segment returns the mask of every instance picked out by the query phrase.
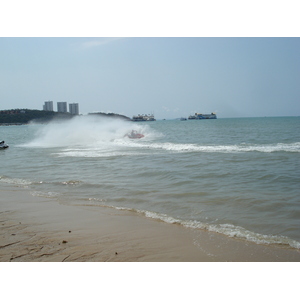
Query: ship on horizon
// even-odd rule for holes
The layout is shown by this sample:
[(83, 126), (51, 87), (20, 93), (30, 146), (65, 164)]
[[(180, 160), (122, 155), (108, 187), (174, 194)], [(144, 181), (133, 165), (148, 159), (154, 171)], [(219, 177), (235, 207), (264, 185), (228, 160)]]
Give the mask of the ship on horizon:
[(193, 115), (191, 115), (187, 118), (190, 120), (192, 120), (197, 119), (195, 120), (204, 119), (217, 119), (217, 117), (215, 113), (207, 114), (196, 113)]
[(138, 114), (137, 116), (133, 116), (132, 119), (132, 121), (138, 122), (151, 121), (156, 121), (156, 119), (155, 119), (153, 114), (149, 114), (147, 115), (148, 114), (143, 115), (142, 113), (142, 115)]

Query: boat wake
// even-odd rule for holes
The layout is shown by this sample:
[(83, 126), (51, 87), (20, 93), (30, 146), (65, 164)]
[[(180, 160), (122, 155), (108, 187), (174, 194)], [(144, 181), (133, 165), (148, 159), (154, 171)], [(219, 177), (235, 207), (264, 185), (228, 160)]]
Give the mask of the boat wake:
[(77, 148), (81, 151), (84, 149), (91, 149), (100, 148), (104, 145), (108, 145), (120, 140), (124, 140), (125, 137), (133, 131), (138, 132), (148, 138), (152, 133), (151, 129), (146, 125), (142, 125), (122, 120), (110, 119), (104, 117), (94, 116), (79, 116), (69, 120), (58, 122), (60, 121), (54, 121), (46, 125), (38, 127), (33, 140), (18, 146), (33, 148), (55, 148), (59, 147), (66, 148)]
[(291, 152), (300, 153), (300, 142), (294, 143), (285, 144), (281, 143), (273, 144), (263, 144), (259, 145), (247, 144), (243, 143), (239, 145), (209, 145), (187, 144), (165, 143), (138, 144), (137, 147), (144, 147), (153, 149), (169, 151), (176, 152), (195, 152), (226, 153), (231, 153), (254, 152), (270, 153), (275, 152)]
[[(144, 154), (154, 154), (151, 150), (172, 152), (176, 153), (187, 152), (227, 153), (259, 152), (263, 153), (282, 152), (289, 152), (300, 153), (300, 142), (292, 143), (260, 144), (252, 144), (248, 143), (216, 145), (211, 144), (187, 143), (183, 143), (165, 142), (164, 134), (156, 131), (148, 125), (138, 123), (92, 116), (80, 116), (66, 121), (55, 121), (43, 126), (38, 127), (35, 136), (33, 140), (18, 146), (33, 148), (60, 148), (59, 153), (60, 156), (70, 156), (91, 157), (125, 155), (134, 155), (131, 150), (144, 150), (141, 152), (136, 151), (135, 155)], [(140, 138), (134, 139), (128, 138), (132, 132), (137, 132)]]

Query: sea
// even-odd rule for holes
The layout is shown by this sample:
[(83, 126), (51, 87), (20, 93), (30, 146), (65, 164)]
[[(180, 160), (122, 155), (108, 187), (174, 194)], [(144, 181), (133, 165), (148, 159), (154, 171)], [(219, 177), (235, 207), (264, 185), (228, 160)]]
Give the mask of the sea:
[[(34, 197), (47, 197), (51, 201), (58, 201), (66, 205), (89, 205), (98, 209), (105, 207), (136, 212), (143, 218), (151, 218), (164, 222), (189, 228), (220, 233), (231, 238), (269, 245), (279, 245), (290, 248), (300, 249), (300, 117), (224, 118), (213, 120), (159, 120), (151, 122), (133, 122), (116, 119), (87, 115), (78, 116), (66, 121), (58, 120), (45, 124), (37, 124), (0, 126), (0, 140), (4, 140), (10, 147), (0, 151), (0, 186), (21, 187), (30, 191)], [(139, 139), (130, 139), (126, 135), (134, 129), (145, 136)]]

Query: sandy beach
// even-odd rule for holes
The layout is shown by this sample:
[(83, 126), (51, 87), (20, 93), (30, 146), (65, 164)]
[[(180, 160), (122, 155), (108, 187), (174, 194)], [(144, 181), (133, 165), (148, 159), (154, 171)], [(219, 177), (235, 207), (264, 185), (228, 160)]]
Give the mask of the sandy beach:
[(86, 206), (65, 205), (54, 199), (33, 196), (30, 191), (22, 188), (1, 186), (1, 196), (0, 227), (1, 232), (0, 247), (0, 262), (7, 262), (137, 262), (217, 262), (230, 261), (235, 262), (300, 261), (300, 251), (276, 246), (265, 246), (226, 237), (222, 235), (201, 230), (192, 230), (179, 225), (169, 224), (148, 218), (133, 212), (121, 211), (109, 208)]

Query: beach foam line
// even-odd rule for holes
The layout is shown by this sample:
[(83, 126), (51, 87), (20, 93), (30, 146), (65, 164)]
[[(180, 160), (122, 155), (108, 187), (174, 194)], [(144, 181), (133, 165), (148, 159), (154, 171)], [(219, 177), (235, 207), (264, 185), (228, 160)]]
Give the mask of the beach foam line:
[[(300, 242), (294, 240), (285, 236), (261, 234), (250, 231), (240, 226), (236, 226), (231, 224), (208, 224), (193, 220), (181, 220), (165, 214), (145, 210), (141, 210), (132, 208), (115, 206), (105, 204), (105, 205), (94, 202), (90, 204), (92, 206), (97, 206), (111, 208), (119, 210), (124, 210), (137, 213), (153, 219), (162, 221), (169, 224), (175, 224), (183, 226), (187, 228), (206, 230), (212, 232), (223, 234), (229, 237), (253, 242), (257, 244), (272, 245), (277, 245), (288, 246), (295, 249), (300, 249)], [(18, 187), (22, 187), (26, 189), (30, 186), (36, 184), (40, 184), (43, 182), (33, 182), (18, 178), (11, 178), (1, 175), (0, 176), (0, 182)], [(44, 192), (35, 190), (30, 192), (30, 194), (35, 197), (54, 198), (58, 198), (61, 194), (53, 192)], [(60, 185), (79, 185), (83, 182), (69, 180), (71, 181), (56, 183)], [(82, 203), (78, 205), (86, 206)]]
[(25, 187), (31, 185), (32, 183), (33, 182), (25, 179), (17, 178), (12, 178), (2, 175), (0, 175), (0, 182), (2, 182), (8, 184), (19, 186)]
[(300, 242), (294, 240), (284, 236), (273, 235), (269, 235), (257, 233), (250, 231), (240, 226), (236, 226), (231, 224), (206, 224), (198, 221), (190, 220), (183, 220), (172, 217), (165, 214), (153, 212), (149, 211), (123, 207), (119, 207), (107, 205), (100, 205), (98, 206), (113, 208), (119, 210), (123, 210), (137, 213), (156, 220), (162, 221), (169, 224), (174, 224), (183, 226), (187, 228), (204, 230), (217, 233), (223, 234), (229, 237), (248, 241), (253, 242), (257, 244), (270, 245), (278, 245), (287, 246), (296, 249), (300, 249)]
[(66, 202), (64, 206), (61, 200), (53, 201), (36, 199), (26, 190), (19, 188), (12, 189), (4, 184), (1, 188), (2, 197), (1, 202), (2, 241), (0, 252), (1, 261), (54, 261), (156, 261), (178, 261), (182, 262), (209, 261), (296, 261), (300, 261), (300, 251), (285, 247), (272, 247), (250, 243), (237, 239), (230, 239), (226, 236), (204, 230), (191, 230), (182, 226), (174, 226), (165, 222), (158, 222), (150, 215), (146, 218), (138, 211), (122, 208), (118, 212), (115, 207), (99, 209), (88, 204)]

